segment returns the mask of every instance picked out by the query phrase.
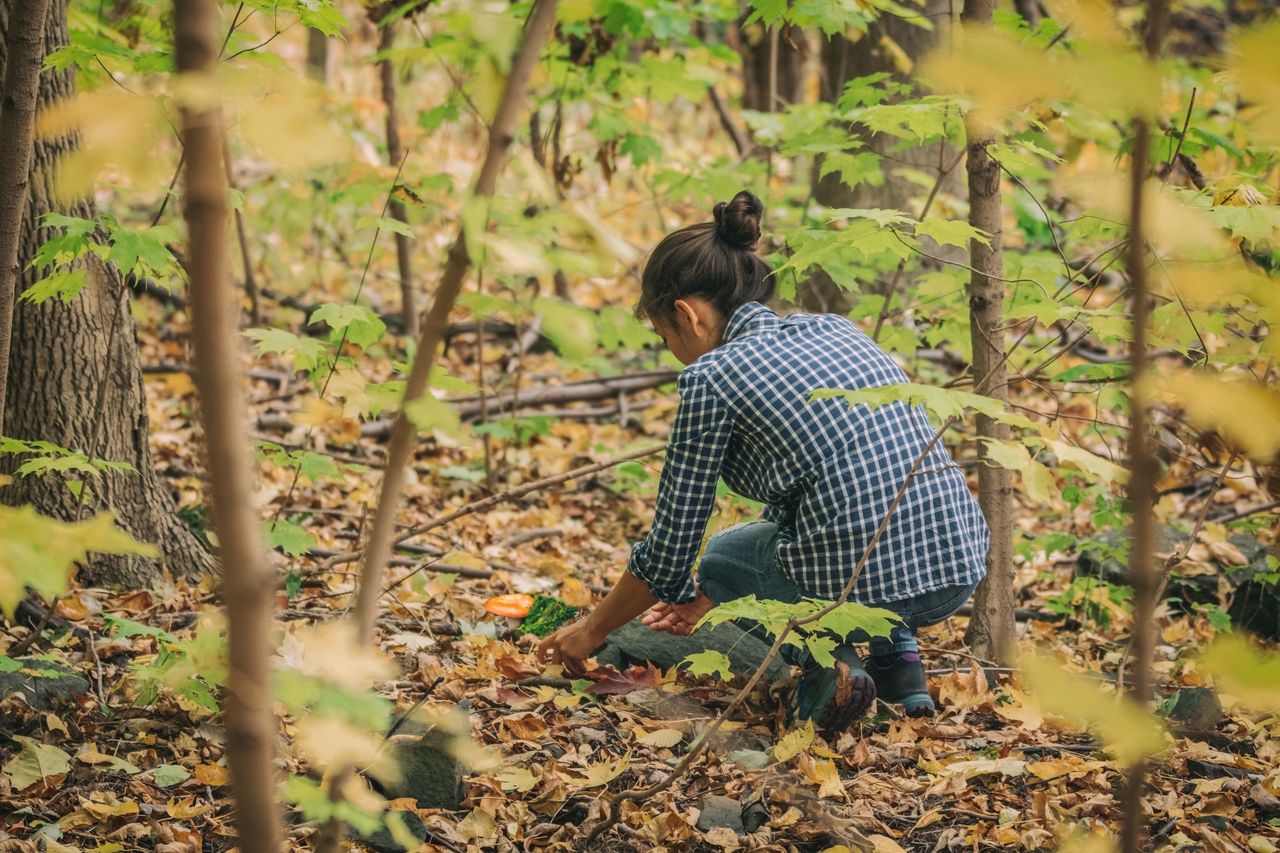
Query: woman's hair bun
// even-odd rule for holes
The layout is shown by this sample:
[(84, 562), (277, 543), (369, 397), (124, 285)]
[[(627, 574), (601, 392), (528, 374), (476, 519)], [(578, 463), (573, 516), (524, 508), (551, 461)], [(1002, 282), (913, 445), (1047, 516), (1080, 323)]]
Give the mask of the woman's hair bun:
[(754, 249), (760, 237), (760, 225), (764, 207), (760, 199), (750, 191), (744, 190), (737, 193), (730, 202), (718, 202), (713, 209), (717, 236), (728, 245), (738, 249), (750, 250)]

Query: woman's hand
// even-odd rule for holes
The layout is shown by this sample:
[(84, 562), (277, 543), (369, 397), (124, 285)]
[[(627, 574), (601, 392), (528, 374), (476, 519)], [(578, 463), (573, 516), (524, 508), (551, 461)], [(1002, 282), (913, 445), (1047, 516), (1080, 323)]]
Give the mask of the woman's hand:
[(601, 636), (591, 628), (589, 619), (583, 619), (565, 626), (542, 640), (537, 647), (537, 656), (540, 661), (561, 664), (568, 674), (580, 676), (585, 673), (585, 660), (602, 645), (608, 634)]
[(682, 636), (690, 634), (696, 624), (716, 605), (699, 590), (696, 598), (690, 602), (683, 604), (658, 603), (641, 618), (642, 623), (655, 630)]

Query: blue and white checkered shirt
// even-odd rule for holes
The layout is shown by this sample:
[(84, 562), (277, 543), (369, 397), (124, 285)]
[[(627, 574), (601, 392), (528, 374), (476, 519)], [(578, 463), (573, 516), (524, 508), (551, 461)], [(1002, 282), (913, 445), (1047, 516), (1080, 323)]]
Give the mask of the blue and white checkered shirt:
[[(628, 571), (645, 582), (660, 600), (674, 603), (692, 601), (697, 591), (692, 571), (715, 500), (718, 477), (737, 493), (766, 504), (764, 519), (779, 524), (778, 560), (783, 571), (815, 598), (837, 599), (911, 467), (936, 431), (922, 410), (903, 403), (853, 407), (841, 398), (809, 402), (810, 392), (823, 388), (857, 389), (907, 382), (907, 377), (891, 358), (853, 324), (839, 316), (798, 314), (782, 317), (757, 302), (737, 308), (726, 327), (723, 344), (686, 367), (678, 378), (680, 401), (661, 477), (653, 530), (633, 548)], [(948, 586), (974, 583), (984, 575), (989, 531), (960, 471), (940, 441), (925, 459), (860, 576), (852, 597), (869, 605), (893, 602)]]

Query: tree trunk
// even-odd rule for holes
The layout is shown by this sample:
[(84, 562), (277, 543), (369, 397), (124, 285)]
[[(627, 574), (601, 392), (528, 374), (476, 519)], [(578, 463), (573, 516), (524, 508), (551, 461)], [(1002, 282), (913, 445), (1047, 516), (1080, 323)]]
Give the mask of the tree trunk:
[[(398, 115), (396, 104), (396, 71), (392, 60), (384, 57), (379, 63), (382, 97), (386, 107), (386, 134), (389, 163), (394, 168), (399, 168), (404, 157), (404, 153), (399, 136)], [(418, 314), (411, 262), (411, 245), (407, 235), (397, 233), (395, 237), (402, 299), (401, 308), (405, 333), (410, 338), (416, 337), (418, 330)], [(381, 29), (379, 51), (387, 51), (393, 46), (395, 37), (395, 23), (388, 23)], [(404, 205), (393, 191), (389, 207), (390, 217), (400, 222), (408, 222)]]
[[(1133, 699), (1146, 709), (1153, 695), (1151, 671), (1155, 639), (1155, 613), (1159, 588), (1154, 561), (1155, 540), (1154, 517), (1158, 463), (1149, 432), (1147, 412), (1148, 399), (1141, 383), (1148, 369), (1147, 332), (1150, 310), (1143, 198), (1147, 179), (1151, 129), (1148, 117), (1139, 116), (1135, 119), (1129, 202), (1130, 213), (1126, 263), (1130, 286), (1132, 329), (1130, 368), (1133, 380), (1130, 384), (1131, 418), (1128, 449), (1130, 476), (1128, 495), (1132, 517), (1129, 569), (1134, 609), (1129, 651), (1133, 664)], [(1121, 835), (1122, 853), (1137, 853), (1142, 849), (1147, 827), (1141, 801), (1146, 785), (1146, 761), (1140, 760), (1127, 769), (1121, 799), (1124, 818)], [(1153, 64), (1160, 53), (1169, 14), (1168, 0), (1148, 0), (1145, 39), (1146, 54)]]
[[(215, 521), (223, 567), (222, 595), (228, 619), (228, 673), (225, 721), (239, 849), (248, 853), (279, 853), (282, 838), (281, 821), (276, 801), (274, 760), (277, 736), (271, 688), (274, 582), (252, 497), (253, 490), (238, 343), (236, 299), (228, 280), (226, 255), (227, 219), (226, 184), (222, 156), (224, 134), (218, 106), (182, 106), (182, 140), (185, 153), (184, 212), (187, 225), (192, 331), (201, 414), (205, 430)], [(214, 0), (177, 0), (174, 5), (175, 62), (181, 75), (211, 80), (218, 64)]]
[(7, 64), (0, 60), (2, 86), (0, 90), (0, 428), (3, 428), (11, 333), (18, 274), (18, 250), (27, 193), (32, 151), (34, 123), (43, 51), (48, 0), (31, 0), (18, 5), (7, 29), (5, 53)]
[(309, 76), (317, 82), (327, 85), (329, 75), (328, 71), (329, 59), (329, 39), (323, 32), (313, 29), (309, 29), (307, 39), (306, 69)]
[[(114, 509), (121, 523), (136, 539), (160, 545), (163, 563), (134, 556), (95, 555), (80, 573), (85, 583), (142, 588), (158, 579), (162, 564), (173, 576), (195, 577), (214, 568), (208, 551), (174, 514), (172, 500), (158, 480), (150, 454), (147, 409), (131, 315), (119, 270), (91, 256), (86, 265), (88, 285), (69, 305), (56, 299), (37, 305), (22, 300), (15, 306), (4, 435), (25, 440), (41, 439), (86, 453), (96, 445), (99, 458), (129, 462), (136, 471), (106, 473), (94, 484), (85, 510)], [(98, 211), (90, 198), (62, 206), (54, 202), (55, 161), (75, 148), (73, 138), (38, 139), (33, 147), (26, 214), (19, 242), (18, 294), (33, 284), (38, 276), (27, 267), (38, 246), (50, 236), (50, 230), (39, 226), (40, 217), (54, 210), (78, 217), (95, 218)], [(78, 503), (61, 476), (52, 474), (19, 478), (0, 492), (5, 504), (31, 503), (46, 516), (74, 519)], [(74, 70), (47, 70), (41, 75), (38, 102), (43, 109), (74, 95)], [(46, 53), (67, 44), (66, 0), (52, 0), (44, 31)], [(5, 35), (14, 8), (28, 0), (0, 0), (0, 37)], [(22, 460), (0, 456), (0, 468), (10, 473)], [(5, 53), (0, 51), (0, 69), (5, 66)], [(105, 385), (102, 406), (96, 405)]]
[[(744, 109), (765, 112), (775, 112), (790, 104), (800, 103), (804, 96), (804, 67), (811, 50), (807, 36), (804, 30), (785, 24), (778, 29), (776, 63), (771, 62), (770, 34), (761, 22), (744, 28), (739, 21), (739, 27), (729, 29), (730, 41), (742, 58), (741, 73), (743, 86), (742, 105)], [(771, 78), (776, 99), (774, 104), (770, 105)]]
[[(970, 207), (969, 223), (990, 236), (990, 246), (973, 239), (970, 243), (971, 280), (968, 287), (974, 377), (977, 392), (1002, 401), (1008, 401), (1002, 325), (1004, 294), (1002, 247), (1002, 202), (1000, 192), (1000, 168), (986, 150), (995, 141), (991, 129), (970, 117), (966, 119), (968, 187)], [(979, 503), (991, 532), (986, 576), (975, 593), (973, 611), (967, 635), (967, 643), (979, 657), (1007, 663), (1014, 653), (1015, 633), (1012, 545), (1012, 474), (1007, 468), (987, 463), (978, 466)], [(967, 27), (992, 26), (995, 0), (967, 0), (961, 19)], [(1008, 439), (1008, 427), (985, 416), (977, 416), (978, 437), (1002, 441)], [(985, 460), (988, 446), (980, 441), (979, 460)]]
[[(944, 41), (951, 25), (951, 0), (927, 0), (919, 11), (933, 23), (930, 31), (885, 12), (856, 43), (840, 35), (824, 40), (821, 49), (821, 98), (833, 102), (839, 99), (848, 81), (874, 73), (888, 72), (896, 82), (912, 83), (912, 72), (901, 68), (892, 46), (896, 45), (914, 69), (934, 47)], [(813, 172), (813, 197), (817, 202), (832, 207), (899, 209), (909, 213), (918, 208), (917, 200), (925, 193), (919, 185), (897, 173), (899, 168), (935, 173), (954, 158), (956, 152), (949, 146), (904, 147), (901, 139), (881, 134), (866, 134), (859, 139), (865, 147), (859, 149), (893, 157), (883, 161), (886, 182), (878, 187), (865, 184), (850, 188), (834, 173), (818, 179), (818, 168)], [(823, 272), (802, 283), (798, 298), (806, 308), (847, 314), (855, 298), (836, 284)], [(955, 171), (939, 186), (941, 191), (960, 195), (964, 188)]]

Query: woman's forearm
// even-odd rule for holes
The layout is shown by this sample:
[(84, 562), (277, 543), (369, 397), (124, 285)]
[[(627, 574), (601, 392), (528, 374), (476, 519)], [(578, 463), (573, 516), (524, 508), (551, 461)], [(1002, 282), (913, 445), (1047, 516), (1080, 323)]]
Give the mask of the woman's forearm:
[(610, 633), (643, 613), (658, 602), (647, 585), (629, 572), (624, 572), (621, 578), (600, 604), (595, 607), (585, 620), (589, 629), (602, 641)]

